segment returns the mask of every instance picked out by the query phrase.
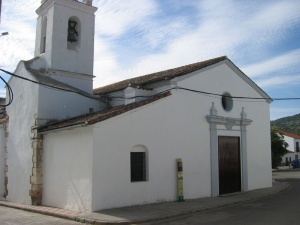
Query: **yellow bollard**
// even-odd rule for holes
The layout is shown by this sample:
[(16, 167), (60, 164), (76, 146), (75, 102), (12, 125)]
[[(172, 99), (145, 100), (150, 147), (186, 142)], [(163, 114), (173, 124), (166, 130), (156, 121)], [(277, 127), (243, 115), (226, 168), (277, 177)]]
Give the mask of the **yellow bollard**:
[(184, 201), (183, 188), (183, 172), (182, 159), (178, 158), (177, 161), (177, 169), (178, 177), (177, 175), (178, 181), (178, 200), (179, 202), (183, 202)]

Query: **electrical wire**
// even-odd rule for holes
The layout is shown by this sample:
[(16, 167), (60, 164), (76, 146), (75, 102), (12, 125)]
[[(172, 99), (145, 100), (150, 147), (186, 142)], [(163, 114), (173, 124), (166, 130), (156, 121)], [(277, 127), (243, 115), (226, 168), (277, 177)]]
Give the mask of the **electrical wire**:
[[(128, 100), (136, 98), (143, 98), (152, 97), (156, 95), (162, 94), (169, 91), (174, 90), (183, 90), (195, 93), (218, 97), (222, 97), (225, 95), (215, 93), (207, 92), (191, 89), (186, 88), (177, 86), (172, 88), (166, 90), (152, 95), (142, 96), (124, 97), (120, 96), (114, 97), (115, 96), (111, 96), (108, 98), (115, 99), (126, 99)], [(267, 100), (276, 101), (293, 100), (300, 100), (300, 97), (292, 98), (271, 98), (255, 97), (237, 96), (226, 96), (226, 97), (234, 99), (256, 100)]]
[(5, 84), (7, 88), (8, 92), (8, 98), (9, 96), (8, 100), (9, 99), (7, 104), (1, 105), (0, 106), (3, 107), (9, 106), (13, 101), (13, 93), (12, 89), (9, 84), (5, 81), (6, 80), (1, 77), (3, 76), (0, 76), (0, 78)]
[[(215, 93), (201, 91), (182, 87), (177, 86), (172, 88), (171, 88), (155, 94), (151, 95), (147, 95), (128, 97), (116, 96), (100, 95), (101, 97), (105, 97), (111, 99), (123, 99), (128, 100), (138, 98), (146, 98), (151, 97), (168, 92), (172, 90), (182, 90), (191, 92), (196, 93), (207, 95), (214, 97), (223, 97), (223, 94), (219, 94)], [(43, 83), (26, 78), (7, 71), (2, 69), (0, 69), (2, 71), (12, 76), (40, 85), (50, 88), (62, 91), (68, 92), (72, 92), (95, 100), (99, 100), (100, 102), (99, 98), (86, 95), (78, 91), (62, 88)], [(257, 97), (235, 96), (227, 96), (232, 99), (249, 100), (264, 100), (279, 101), (296, 100), (300, 100), (300, 97), (292, 98), (269, 98)], [(9, 90), (9, 100), (10, 98), (8, 105), (10, 105), (12, 101), (13, 97), (13, 94), (12, 90), (5, 80), (1, 77), (1, 78), (5, 83), (7, 86)]]
[(40, 82), (23, 77), (10, 72), (2, 69), (0, 69), (1, 71), (10, 75), (14, 77), (16, 77), (33, 83), (46, 87), (54, 89), (61, 91), (69, 92), (78, 94), (80, 95), (91, 99), (100, 101), (98, 97), (93, 97), (78, 91), (74, 90), (67, 89), (51, 85)]
[[(237, 96), (228, 96), (229, 98), (236, 99), (240, 99), (257, 100), (270, 100), (276, 101), (293, 100), (300, 100), (300, 97), (292, 98), (269, 98), (257, 97), (253, 97)], [(198, 93), (209, 95), (220, 96), (218, 97), (222, 97), (225, 95), (219, 94), (218, 94), (206, 92), (190, 89), (181, 87), (175, 87), (175, 89), (177, 89), (189, 91), (193, 92)]]

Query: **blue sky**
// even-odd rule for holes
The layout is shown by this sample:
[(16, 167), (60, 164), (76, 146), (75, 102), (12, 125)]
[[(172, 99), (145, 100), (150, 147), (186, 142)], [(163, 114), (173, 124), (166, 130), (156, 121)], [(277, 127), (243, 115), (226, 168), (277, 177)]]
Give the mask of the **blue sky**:
[[(128, 78), (176, 67), (224, 55), (234, 62), (239, 68), (253, 80), (268, 94), (273, 98), (279, 98), (300, 97), (300, 0), (166, 0), (94, 0), (93, 5), (99, 8), (96, 14), (95, 54), (94, 73), (96, 77), (94, 81), (94, 88)], [(36, 18), (35, 10), (40, 6), (40, 0), (3, 0), (0, 33), (6, 31), (11, 33), (7, 36), (0, 37), (0, 67), (13, 72), (19, 60), (25, 60), (33, 58)], [(300, 100), (296, 101), (274, 101), (271, 105), (271, 120), (300, 113)], [(0, 85), (0, 96), (4, 95), (4, 85)], [(5, 74), (0, 73), (4, 78), (9, 79)]]

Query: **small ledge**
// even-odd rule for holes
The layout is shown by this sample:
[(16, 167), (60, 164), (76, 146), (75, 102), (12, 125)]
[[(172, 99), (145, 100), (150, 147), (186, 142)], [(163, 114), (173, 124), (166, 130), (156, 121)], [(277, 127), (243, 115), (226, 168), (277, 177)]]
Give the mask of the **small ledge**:
[(205, 117), (207, 118), (208, 123), (218, 125), (225, 125), (225, 126), (227, 130), (231, 130), (233, 126), (246, 126), (251, 124), (252, 122), (253, 121), (249, 119), (235, 118), (226, 117), (218, 116), (209, 115)]

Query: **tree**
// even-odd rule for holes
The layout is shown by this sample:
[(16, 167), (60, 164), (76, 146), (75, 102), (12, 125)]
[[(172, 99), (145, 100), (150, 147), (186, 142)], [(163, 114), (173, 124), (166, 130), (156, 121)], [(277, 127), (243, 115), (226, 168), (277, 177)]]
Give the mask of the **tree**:
[(288, 151), (287, 149), (288, 145), (285, 141), (283, 135), (276, 133), (274, 129), (272, 129), (271, 132), (271, 143), (272, 161), (272, 168), (277, 168), (280, 164), (282, 160), (282, 156), (285, 155)]

